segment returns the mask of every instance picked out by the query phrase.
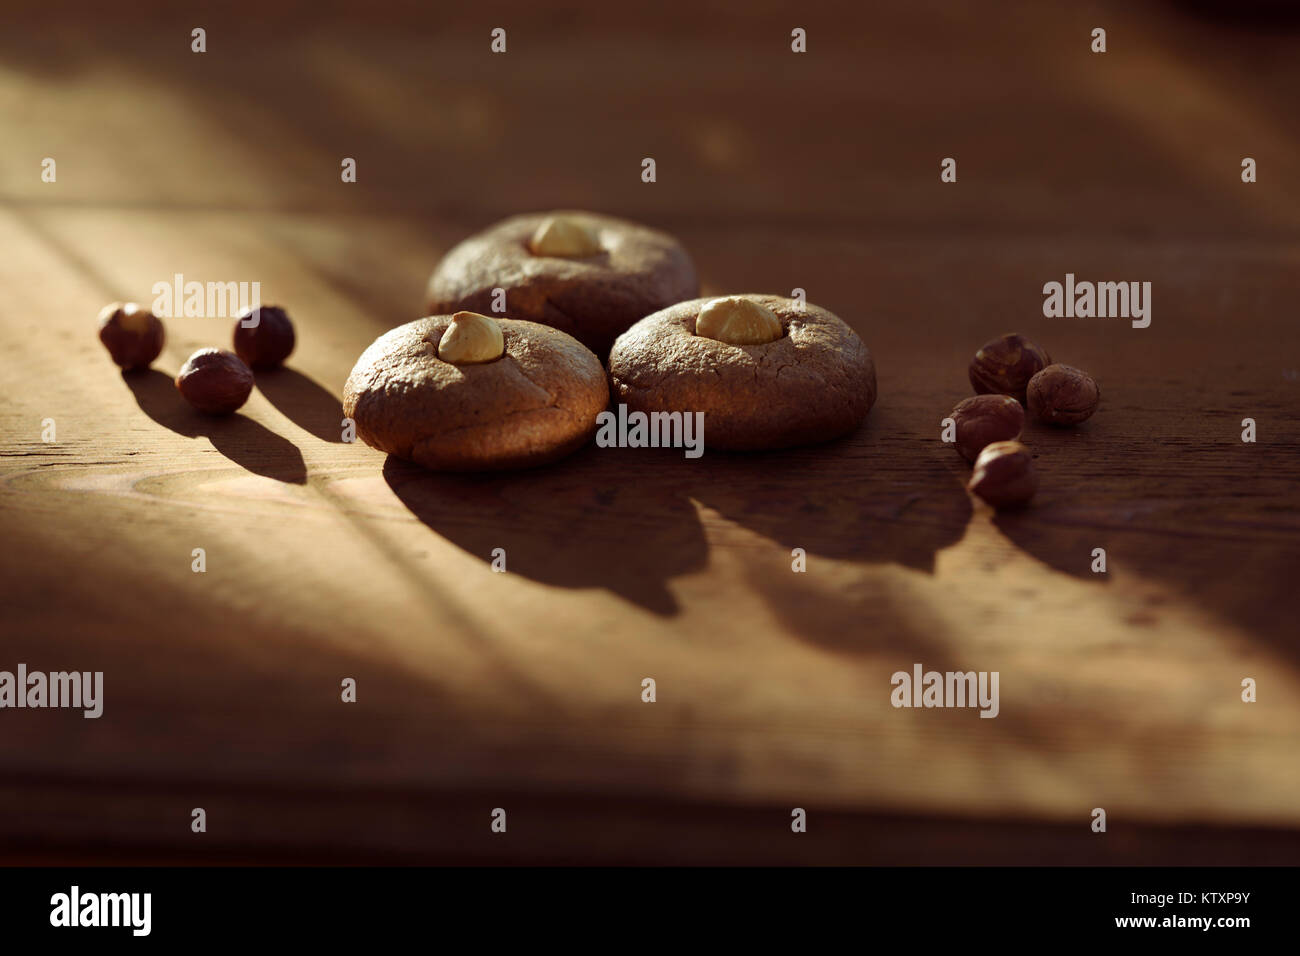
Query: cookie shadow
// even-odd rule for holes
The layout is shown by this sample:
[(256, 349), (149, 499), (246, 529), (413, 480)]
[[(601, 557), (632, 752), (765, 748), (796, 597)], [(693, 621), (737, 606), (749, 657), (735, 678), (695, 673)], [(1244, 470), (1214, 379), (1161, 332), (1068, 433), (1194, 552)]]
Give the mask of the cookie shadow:
[(206, 416), (190, 407), (178, 393), (171, 378), (155, 368), (139, 372), (122, 372), (122, 379), (131, 390), (141, 409), (155, 422), (187, 438), (206, 437), (219, 453), (251, 473), (288, 483), (305, 484), (307, 476), (305, 462), (296, 446), (248, 417), (238, 414), (227, 416)]
[(735, 522), (789, 549), (802, 548), (807, 554), (863, 563), (892, 563), (933, 574), (937, 552), (956, 543), (963, 536), (972, 512), (971, 503), (951, 463), (939, 457), (941, 451), (907, 435), (876, 412), (852, 435), (824, 443), (780, 451), (735, 453), (709, 451), (707, 469), (701, 469), (689, 488), (689, 495)]
[(562, 462), (523, 472), (462, 475), (431, 472), (390, 455), (383, 468), (384, 480), (413, 515), (439, 535), (491, 565), (496, 549), (503, 549), (507, 571), (556, 588), (603, 588), (659, 616), (674, 616), (681, 608), (668, 586), (669, 579), (705, 567), (709, 547), (692, 503), (655, 478), (656, 462), (638, 461), (634, 454), (588, 447)]
[(342, 443), (342, 423), (343, 415), (341, 401), (331, 392), (309, 377), (291, 368), (283, 367), (273, 370), (256, 372), (257, 388), (275, 408), (296, 424), (321, 440), (334, 443)]

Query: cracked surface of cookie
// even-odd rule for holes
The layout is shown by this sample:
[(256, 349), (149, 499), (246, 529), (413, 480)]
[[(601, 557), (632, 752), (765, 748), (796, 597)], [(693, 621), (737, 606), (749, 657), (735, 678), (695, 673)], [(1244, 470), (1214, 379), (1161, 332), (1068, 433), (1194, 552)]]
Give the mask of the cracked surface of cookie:
[(829, 440), (852, 431), (868, 413), (877, 396), (876, 372), (870, 352), (857, 334), (833, 313), (808, 303), (801, 311), (793, 299), (748, 293), (743, 297), (771, 311), (779, 319), (784, 334), (774, 341), (753, 345), (734, 345), (696, 334), (696, 322), (702, 310), (716, 299), (697, 299), (679, 303), (643, 319), (616, 340), (608, 362), (614, 401), (626, 403), (630, 410), (704, 412), (704, 440), (707, 447), (740, 450), (790, 447)]
[(498, 319), (503, 347), (499, 359), (459, 365), (439, 359), (438, 347), (453, 320), (451, 315), (426, 317), (388, 331), (363, 352), (344, 387), (344, 414), (355, 421), (358, 438), (376, 448), (434, 470), (465, 471), (524, 468), (557, 460), (584, 445), (595, 432), (597, 414), (608, 406), (608, 381), (597, 357), (573, 338), (550, 327), (526, 321)]
[[(569, 333), (603, 358), (617, 336), (638, 320), (669, 305), (699, 295), (698, 281), (693, 263), (681, 244), (665, 233), (618, 218), (579, 211), (558, 211), (513, 216), (459, 243), (446, 254), (429, 280), (425, 304), (432, 315), (467, 310), (493, 315), (493, 289), (505, 289), (505, 317), (542, 323)], [(551, 248), (572, 254), (546, 255), (532, 251)], [(568, 241), (553, 243), (548, 240), (561, 233)]]

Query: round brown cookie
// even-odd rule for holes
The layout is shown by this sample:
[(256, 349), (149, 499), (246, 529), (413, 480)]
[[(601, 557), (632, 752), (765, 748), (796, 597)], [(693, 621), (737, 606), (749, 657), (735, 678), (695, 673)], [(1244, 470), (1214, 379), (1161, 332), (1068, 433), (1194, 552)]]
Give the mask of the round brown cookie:
[[(428, 283), (427, 303), (430, 314), (448, 314), (462, 309), (492, 315), (494, 289), (505, 289), (505, 316), (542, 323), (571, 334), (599, 355), (605, 356), (616, 337), (644, 316), (699, 293), (695, 267), (682, 245), (667, 234), (618, 218), (577, 211), (561, 211), (513, 216), (459, 243), (444, 256)], [(565, 228), (553, 247), (564, 254), (534, 254), (533, 241), (539, 230), (558, 217)], [(575, 233), (585, 233), (591, 241), (587, 249), (574, 247)]]
[(643, 319), (618, 338), (610, 354), (609, 367), (615, 400), (627, 404), (630, 410), (704, 412), (704, 444), (713, 448), (743, 450), (789, 447), (823, 441), (851, 432), (871, 409), (877, 394), (876, 372), (870, 353), (858, 335), (833, 313), (808, 303), (801, 311), (796, 301), (778, 296), (748, 294), (736, 297), (770, 310), (780, 324), (780, 338), (760, 344), (734, 345), (696, 334), (696, 323), (704, 307), (720, 300), (700, 299), (679, 303)]
[(500, 327), (496, 340), (499, 359), (453, 364), (440, 358), (440, 345), (450, 355), (446, 334), (454, 318), (443, 315), (421, 318), (387, 332), (363, 352), (344, 387), (344, 414), (355, 421), (357, 433), (368, 445), (435, 470), (464, 471), (522, 468), (551, 462), (580, 448), (595, 433), (597, 415), (608, 405), (608, 384), (599, 360), (575, 339), (557, 330), (531, 322), (471, 317)]

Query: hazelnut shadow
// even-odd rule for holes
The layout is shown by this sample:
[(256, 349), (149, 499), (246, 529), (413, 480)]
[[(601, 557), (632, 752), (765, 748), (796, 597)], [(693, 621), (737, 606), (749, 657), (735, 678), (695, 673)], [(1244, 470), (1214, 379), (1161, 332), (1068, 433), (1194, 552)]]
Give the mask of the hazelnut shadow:
[(1099, 532), (1093, 528), (1051, 523), (1051, 519), (1035, 502), (1024, 508), (997, 512), (993, 518), (993, 525), (1020, 549), (1053, 570), (1080, 579), (1103, 585), (1111, 583), (1111, 574), (1092, 573), (1093, 549), (1103, 547), (1110, 556), (1113, 535)]
[(323, 441), (342, 444), (342, 411), (341, 400), (317, 382), (292, 368), (281, 367), (274, 369), (255, 372), (257, 388), (273, 406), (293, 422)]
[[(1019, 440), (1029, 448), (1040, 477), (1040, 486), (1033, 500), (1025, 508), (997, 511), (992, 520), (995, 527), (1020, 549), (1051, 569), (1079, 579), (1109, 585), (1112, 576), (1092, 572), (1092, 549), (1105, 547), (1109, 556), (1111, 535), (1099, 530), (1094, 524), (1071, 516), (1073, 509), (1087, 500), (1105, 480), (1100, 478), (1094, 483), (1081, 485), (1074, 479), (1063, 481), (1063, 476), (1079, 476), (1091, 454), (1091, 427), (1089, 423), (1064, 428), (1027, 420)], [(1065, 488), (1086, 490), (1069, 498), (1062, 496)]]
[(384, 479), (409, 511), (436, 533), (490, 565), (494, 548), (506, 550), (507, 571), (547, 585), (568, 588), (603, 588), (655, 614), (670, 617), (681, 609), (667, 585), (671, 578), (703, 568), (707, 562), (707, 542), (692, 502), (677, 492), (667, 476), (680, 472), (681, 460), (670, 462), (659, 456), (637, 456), (635, 450), (588, 448), (550, 466), (520, 472), (461, 474), (434, 473), (390, 455), (383, 468)]
[(216, 450), (251, 473), (288, 483), (305, 484), (307, 475), (305, 463), (297, 446), (244, 415), (209, 416), (196, 411), (180, 396), (171, 377), (155, 369), (140, 372), (123, 372), (122, 377), (142, 410), (157, 423), (185, 437), (208, 439)]
[[(1284, 443), (1252, 450), (1252, 473), (1248, 487), (1224, 487), (1225, 445), (1235, 451), (1232, 440), (1181, 432), (1175, 456), (1167, 443), (1151, 440), (1168, 428), (1158, 412), (1128, 411), (1111, 422), (1104, 403), (1092, 420), (1070, 429), (1030, 423), (1022, 440), (1038, 454), (1042, 484), (1033, 504), (1021, 514), (995, 516), (994, 525), (1014, 544), (1049, 567), (1090, 583), (1110, 585), (1125, 577), (1137, 602), (1126, 614), (1127, 624), (1156, 627), (1172, 609), (1201, 611), (1207, 631), (1226, 625), (1246, 633), (1295, 666), (1300, 666), (1300, 651), (1294, 632), (1295, 568), (1300, 565), (1300, 542), (1291, 519), (1295, 512), (1295, 447)], [(1092, 573), (1092, 549), (1106, 549), (1108, 573)], [(1198, 424), (1213, 413), (1202, 409), (1187, 412)]]

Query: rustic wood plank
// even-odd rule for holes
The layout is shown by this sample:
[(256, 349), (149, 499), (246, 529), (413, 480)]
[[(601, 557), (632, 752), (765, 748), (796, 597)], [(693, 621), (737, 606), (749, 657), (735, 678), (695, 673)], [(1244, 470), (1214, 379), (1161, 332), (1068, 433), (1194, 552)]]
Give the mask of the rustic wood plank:
[[(1271, 92), (1241, 103), (1252, 63), (1276, 49), (1276, 37), (1243, 37), (1234, 53), (1189, 60), (1210, 29), (1157, 13), (1110, 13), (1134, 35), (1100, 70), (1078, 51), (1081, 17), (1021, 10), (1020, 31), (969, 44), (970, 21), (930, 6), (846, 33), (823, 19), (818, 56), (773, 66), (754, 51), (769, 31), (783, 50), (787, 16), (769, 9), (722, 39), (692, 20), (550, 20), (521, 6), (507, 63), (486, 64), (468, 17), (424, 33), (383, 5), (377, 26), (337, 20), (274, 51), (255, 35), (201, 63), (183, 50), (144, 57), (178, 21), (137, 22), (116, 50), (86, 31), (5, 34), (0, 101), (19, 117), (0, 159), (0, 318), (5, 330), (0, 457), (4, 666), (105, 670), (106, 718), (7, 710), (0, 740), (0, 842), (11, 861), (52, 857), (268, 859), (393, 859), (747, 862), (1295, 862), (1300, 811), (1300, 656), (1294, 629), (1300, 381), (1295, 126), (1279, 123)], [(355, 357), (377, 334), (416, 315), (425, 274), (450, 243), (501, 214), (563, 202), (637, 216), (679, 233), (712, 291), (805, 289), (861, 332), (880, 366), (881, 401), (859, 434), (825, 447), (751, 456), (588, 449), (542, 472), (474, 479), (431, 475), (337, 439), (338, 394)], [(1032, 512), (996, 518), (964, 493), (965, 466), (937, 440), (939, 421), (968, 390), (964, 364), (980, 342), (1014, 326), (1101, 379), (1104, 404), (1078, 431), (1030, 430), (1045, 484)], [(226, 319), (171, 319), (167, 349), (149, 375), (121, 376), (93, 338), (93, 316), (104, 300), (139, 296), (177, 272), (198, 279), (262, 281), (264, 298), (288, 303), (301, 334), (291, 369), (267, 377), (236, 419), (200, 421), (177, 402), (168, 379), (193, 348), (229, 340)], [(1042, 318), (1039, 288), (1065, 274), (1152, 281), (1153, 326)], [(888, 675), (912, 665), (1001, 671), (1002, 715), (892, 709)], [(506, 852), (470, 835), (498, 804), (526, 836)], [(780, 838), (794, 805), (819, 815), (808, 847)], [(1234, 181), (1243, 139), (1268, 160), (1256, 187)], [(1100, 850), (1085, 828), (1092, 806), (1108, 807), (1116, 839)], [(187, 825), (190, 806), (213, 809), (208, 845), (196, 852)], [(644, 188), (635, 173), (641, 155), (660, 155), (662, 182)], [(938, 157), (962, 156), (958, 189), (938, 186)], [(362, 154), (358, 188), (337, 183), (338, 157)], [(39, 183), (39, 156), (59, 155), (59, 184)], [(359, 679), (360, 704), (337, 703), (341, 677)], [(1260, 681), (1259, 704), (1238, 702), (1241, 677)], [(506, 547), (510, 574), (490, 573), (491, 548)], [(639, 702), (642, 677), (659, 680), (659, 703)], [(1259, 420), (1260, 442), (1240, 443), (1242, 417)], [(1096, 546), (1110, 553), (1107, 577), (1087, 569)], [(793, 547), (808, 550), (808, 574), (789, 572)], [(191, 548), (207, 548), (208, 573), (190, 572)], [(58, 443), (40, 441), (45, 418), (56, 420)], [(1300, 65), (1271, 63), (1283, 83)]]

